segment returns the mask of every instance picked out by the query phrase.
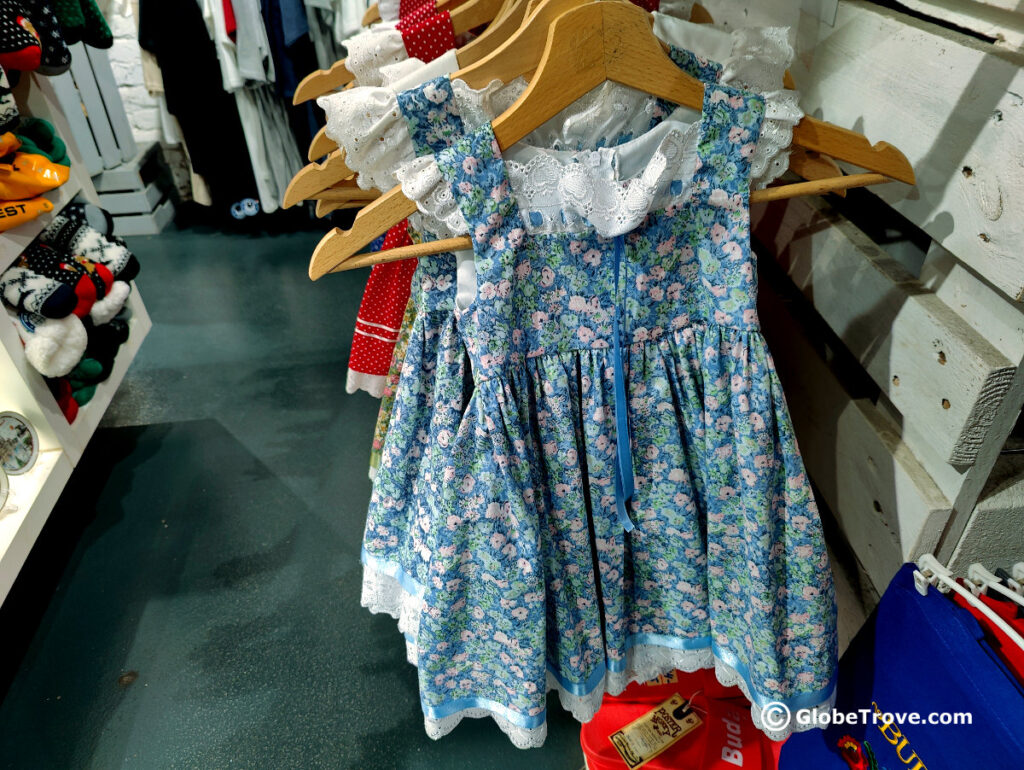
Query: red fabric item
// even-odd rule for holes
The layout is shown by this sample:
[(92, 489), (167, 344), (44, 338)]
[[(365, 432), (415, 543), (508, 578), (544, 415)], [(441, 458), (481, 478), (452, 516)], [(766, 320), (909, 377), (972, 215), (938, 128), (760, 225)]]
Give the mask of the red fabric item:
[(58, 405), (65, 417), (68, 423), (73, 423), (77, 416), (79, 410), (79, 406), (72, 394), (72, 388), (69, 381), (65, 376), (61, 378), (49, 380), (48, 383), (51, 391)]
[(231, 37), (233, 41), (236, 38), (237, 24), (231, 0), (223, 0), (223, 8), (225, 19), (226, 31), (229, 37)]
[(648, 770), (713, 770), (724, 770), (739, 767), (757, 770), (777, 770), (779, 755), (783, 742), (773, 742), (757, 729), (751, 720), (749, 703), (739, 692), (738, 688), (724, 688), (717, 681), (712, 669), (690, 673), (676, 672), (678, 682), (660, 685), (632, 684), (618, 697), (605, 696), (601, 708), (594, 719), (582, 726), (580, 740), (589, 770), (624, 770), (628, 767), (609, 740), (609, 736), (678, 692), (684, 699), (693, 698), (692, 705), (703, 721), (702, 725), (644, 766)]
[[(950, 591), (950, 595), (954, 602), (970, 612), (980, 624), (990, 645), (1020, 682), (1024, 685), (1024, 650), (1018, 646), (982, 612), (971, 605), (959, 594)], [(1020, 624), (1015, 618), (1016, 608), (981, 594), (978, 599), (1017, 630)], [(1008, 611), (1012, 612), (1010, 620), (1003, 615)], [(962, 579), (958, 579), (959, 584), (964, 585)]]
[(436, 14), (433, 4), (428, 2), (411, 11), (407, 15), (401, 16), (395, 27), (401, 31), (409, 29), (422, 21)]
[(631, 3), (651, 13), (659, 10), (660, 0), (630, 0)]
[(424, 7), (429, 8), (432, 13), (436, 4), (434, 0), (400, 0), (399, 11), (399, 19), (403, 19), (413, 13)]
[(456, 46), (449, 11), (444, 11), (428, 18), (409, 28), (400, 30), (409, 57), (419, 59), (425, 62), (430, 62)]
[[(378, 398), (382, 395), (384, 386), (410, 293), (411, 280), (418, 261), (410, 259), (376, 265), (372, 268), (359, 309), (350, 357), (347, 391), (365, 390)], [(407, 221), (403, 221), (389, 230), (382, 245), (382, 250), (412, 245), (407, 229)]]

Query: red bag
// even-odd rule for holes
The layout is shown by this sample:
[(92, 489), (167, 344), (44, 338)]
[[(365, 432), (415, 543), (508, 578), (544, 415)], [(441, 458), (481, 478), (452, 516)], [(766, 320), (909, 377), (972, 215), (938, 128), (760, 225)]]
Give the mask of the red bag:
[(629, 770), (627, 766), (608, 737), (677, 693), (685, 699), (692, 699), (692, 706), (704, 723), (644, 765), (644, 770), (731, 770), (735, 768), (777, 770), (782, 743), (773, 742), (753, 725), (750, 715), (750, 704), (735, 687), (726, 688), (718, 683), (712, 669), (690, 673), (676, 672), (677, 681), (658, 685), (632, 684), (618, 697), (605, 696), (602, 707), (592, 721), (581, 727), (581, 742), (588, 770)]

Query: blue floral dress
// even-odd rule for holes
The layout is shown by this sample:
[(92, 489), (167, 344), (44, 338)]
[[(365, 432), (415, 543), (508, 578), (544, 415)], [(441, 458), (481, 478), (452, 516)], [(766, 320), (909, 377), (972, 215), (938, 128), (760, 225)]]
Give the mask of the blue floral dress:
[[(387, 426), (376, 467), (361, 554), (364, 571), (361, 604), (374, 612), (384, 612), (396, 618), (410, 645), (414, 640), (430, 553), (423, 536), (430, 529), (430, 511), (424, 502), (424, 484), (431, 480), (430, 453), (446, 450), (449, 437), (455, 434), (473, 385), (466, 370), (466, 354), (455, 328), (455, 303), (458, 286), (455, 255), (448, 253), (420, 261), (412, 283), (415, 311), (390, 413), (383, 416)], [(397, 95), (397, 109), (407, 126), (414, 153), (419, 156), (433, 155), (467, 133), (449, 77), (440, 77)], [(717, 70), (683, 52), (674, 51), (678, 66), (695, 75), (717, 78)], [(612, 133), (600, 135), (598, 144), (618, 145), (633, 138), (633, 133), (614, 123), (605, 127)], [(675, 108), (659, 100), (654, 104), (644, 128), (650, 129), (661, 123)], [(416, 232), (411, 220), (410, 227), (417, 239), (432, 240), (437, 235), (420, 227)], [(573, 140), (573, 147), (584, 148), (569, 132), (557, 131), (559, 140)], [(415, 649), (409, 646), (409, 661), (416, 663)]]
[(436, 160), (473, 237), (478, 285), (476, 300), (456, 317), (471, 361), (472, 393), (456, 429), (430, 458), (421, 543), (427, 557), (415, 641), (427, 733), (438, 738), (467, 716), (491, 716), (519, 747), (539, 745), (545, 736), (546, 689), (557, 689), (563, 705), (584, 721), (596, 712), (603, 694), (670, 670), (715, 666), (723, 682), (738, 684), (750, 699), (756, 723), (763, 704), (778, 700), (793, 708), (827, 707), (834, 699), (836, 620), (831, 571), (813, 498), (772, 361), (758, 327), (754, 259), (749, 246), (749, 161), (763, 115), (762, 99), (726, 86), (707, 86), (701, 118), (686, 147), (675, 147), (676, 171), (661, 153), (630, 183), (658, 181), (650, 212), (624, 233), (600, 235), (588, 220), (594, 200), (629, 197), (638, 187), (616, 182), (596, 196), (567, 200), (562, 229), (538, 234), (533, 211), (524, 211), (489, 125), (453, 142)]

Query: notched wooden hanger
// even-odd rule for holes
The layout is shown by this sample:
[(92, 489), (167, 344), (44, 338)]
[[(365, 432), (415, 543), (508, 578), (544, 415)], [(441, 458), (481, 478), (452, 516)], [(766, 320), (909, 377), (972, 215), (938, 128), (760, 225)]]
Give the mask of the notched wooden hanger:
[(295, 175), (286, 189), (282, 202), (283, 208), (288, 208), (303, 200), (312, 199), (319, 193), (355, 175), (345, 162), (344, 153), (341, 149), (330, 153), (322, 163), (312, 163), (306, 166)]
[(338, 149), (337, 144), (327, 136), (326, 129), (326, 125), (317, 132), (314, 137), (307, 152), (307, 158), (310, 162), (314, 162), (331, 152)]

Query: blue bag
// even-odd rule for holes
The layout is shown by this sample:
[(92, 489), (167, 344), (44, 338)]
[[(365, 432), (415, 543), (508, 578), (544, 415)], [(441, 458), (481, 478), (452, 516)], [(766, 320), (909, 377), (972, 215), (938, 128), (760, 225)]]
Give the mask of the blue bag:
[[(893, 579), (873, 614), (840, 660), (835, 713), (856, 713), (858, 721), (795, 734), (782, 747), (779, 770), (847, 770), (965, 770), (969, 769), (1014, 770), (1024, 767), (1024, 691), (985, 641), (981, 627), (971, 615), (932, 587), (924, 597), (914, 588), (914, 564), (905, 564)], [(970, 724), (927, 723), (966, 713), (970, 715)], [(924, 723), (912, 723), (911, 713), (917, 713)], [(883, 714), (896, 719), (888, 724)]]

